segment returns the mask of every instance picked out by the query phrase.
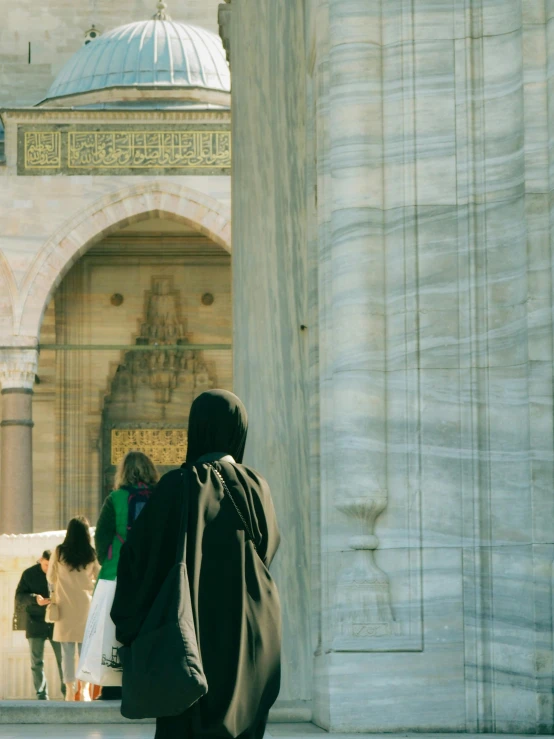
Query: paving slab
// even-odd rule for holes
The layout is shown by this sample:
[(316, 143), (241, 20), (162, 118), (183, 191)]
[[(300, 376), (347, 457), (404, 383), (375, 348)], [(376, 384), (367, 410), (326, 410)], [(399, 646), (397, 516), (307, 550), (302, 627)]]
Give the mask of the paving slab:
[(39, 725), (43, 727), (50, 725), (92, 725), (125, 724), (139, 726), (143, 724), (154, 724), (153, 720), (130, 722), (120, 715), (120, 701), (71, 702), (53, 701), (21, 700), (23, 701), (0, 701), (0, 738), (4, 736), (1, 732), (3, 725)]
[[(111, 724), (131, 724), (128, 720), (122, 717), (120, 711), (120, 701), (96, 701), (88, 703), (80, 702), (21, 700), (19, 701), (0, 701), (0, 726), (5, 725), (38, 724), (42, 726), (52, 724), (56, 725), (73, 724), (83, 725), (96, 724), (102, 725)], [(270, 713), (270, 722), (291, 724), (297, 721), (308, 723), (312, 717), (310, 707), (286, 706), (274, 708)], [(146, 720), (142, 722), (131, 722), (135, 725), (154, 724), (154, 720)]]
[(132, 725), (110, 724), (105, 725), (97, 724), (52, 724), (41, 726), (34, 724), (18, 725), (0, 724), (0, 739), (153, 739), (154, 733), (154, 725)]

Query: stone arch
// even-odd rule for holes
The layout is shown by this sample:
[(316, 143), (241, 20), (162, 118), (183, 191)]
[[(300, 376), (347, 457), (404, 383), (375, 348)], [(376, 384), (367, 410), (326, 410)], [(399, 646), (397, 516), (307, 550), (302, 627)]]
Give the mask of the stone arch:
[(44, 244), (27, 273), (21, 287), (20, 298), (14, 310), (14, 333), (27, 337), (38, 337), (45, 309), (55, 290), (72, 265), (93, 245), (110, 233), (129, 224), (143, 220), (162, 217), (184, 223), (195, 228), (231, 253), (231, 233), (230, 214), (222, 204), (207, 195), (186, 187), (164, 183), (148, 183), (116, 192), (102, 198), (67, 222)]
[(16, 301), (17, 291), (17, 284), (11, 266), (0, 248), (0, 338), (0, 343), (5, 344), (9, 343), (8, 336), (10, 340), (13, 333), (13, 327), (14, 305)]

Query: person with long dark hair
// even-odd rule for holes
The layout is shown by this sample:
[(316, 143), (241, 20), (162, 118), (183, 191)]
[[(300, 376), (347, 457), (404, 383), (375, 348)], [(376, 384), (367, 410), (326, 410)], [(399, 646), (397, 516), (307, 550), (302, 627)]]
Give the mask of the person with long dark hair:
[[(151, 713), (156, 719), (156, 739), (191, 739), (211, 737), (240, 737), (244, 739), (263, 739), (269, 710), (278, 696), (280, 684), (280, 610), (278, 594), (268, 570), (279, 545), (280, 538), (270, 491), (264, 478), (242, 463), (247, 434), (247, 413), (240, 399), (227, 391), (215, 390), (203, 393), (193, 402), (189, 417), (187, 462), (182, 468), (164, 475), (121, 549), (114, 603), (111, 613), (118, 640), (130, 650), (150, 623), (147, 618), (170, 572), (174, 569), (183, 519), (188, 521), (185, 553), (177, 553), (177, 559), (186, 561), (195, 631), (208, 690), (193, 706), (185, 705), (177, 715), (168, 715), (168, 692), (173, 706), (180, 701), (173, 684), (165, 684), (163, 672), (156, 676), (160, 706)], [(125, 668), (123, 672), (123, 695), (129, 712), (136, 713), (132, 694), (126, 696)], [(184, 634), (192, 625), (179, 617), (179, 624)], [(162, 652), (172, 648), (161, 644)]]
[[(76, 689), (75, 667), (76, 650), (80, 652), (93, 591), (100, 567), (92, 544), (88, 519), (79, 515), (70, 520), (64, 541), (55, 550), (50, 559), (47, 576), (51, 591), (51, 598), (55, 608), (54, 627), (54, 640), (62, 645), (62, 665), (67, 701), (75, 701)], [(80, 700), (90, 700), (89, 688), (88, 684), (79, 684)]]

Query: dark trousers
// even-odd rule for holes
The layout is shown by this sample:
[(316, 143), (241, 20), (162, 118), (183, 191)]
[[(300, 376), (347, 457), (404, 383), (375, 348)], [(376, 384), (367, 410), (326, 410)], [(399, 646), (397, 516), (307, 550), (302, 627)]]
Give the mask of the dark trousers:
[(122, 696), (122, 688), (114, 686), (108, 686), (102, 688), (101, 699), (104, 700), (121, 700)]
[[(160, 718), (156, 719), (156, 728), (155, 739), (194, 739), (195, 735), (194, 724), (194, 716), (195, 712), (193, 708), (180, 716)], [(263, 739), (265, 732), (268, 717), (264, 716), (256, 725), (239, 736), (238, 739)], [(203, 734), (201, 739), (210, 739), (208, 735)], [(218, 739), (214, 737), (211, 739)]]
[(35, 637), (28, 638), (30, 650), (32, 675), (37, 698), (43, 700), (48, 699), (48, 689), (47, 682), (44, 670), (44, 655), (45, 643), (48, 639), (51, 645), (55, 655), (61, 682), (62, 692), (65, 696), (66, 687), (63, 681), (62, 664), (62, 655), (60, 643), (56, 642), (49, 638)]

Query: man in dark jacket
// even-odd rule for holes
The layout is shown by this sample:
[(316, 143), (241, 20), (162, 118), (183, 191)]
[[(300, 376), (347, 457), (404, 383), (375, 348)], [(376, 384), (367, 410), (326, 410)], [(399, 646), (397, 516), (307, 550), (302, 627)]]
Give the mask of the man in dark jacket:
[(47, 682), (44, 670), (44, 652), (46, 640), (50, 641), (58, 666), (62, 690), (65, 695), (61, 661), (61, 645), (53, 640), (53, 624), (45, 623), (45, 615), (46, 607), (49, 603), (49, 590), (46, 577), (51, 551), (46, 550), (36, 565), (29, 568), (24, 571), (16, 590), (14, 628), (21, 631), (24, 625), (30, 649), (32, 673), (37, 699), (42, 700), (48, 700), (48, 691)]

